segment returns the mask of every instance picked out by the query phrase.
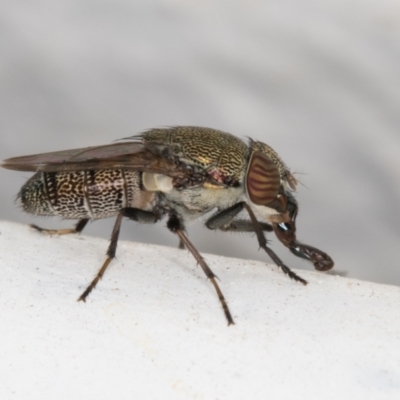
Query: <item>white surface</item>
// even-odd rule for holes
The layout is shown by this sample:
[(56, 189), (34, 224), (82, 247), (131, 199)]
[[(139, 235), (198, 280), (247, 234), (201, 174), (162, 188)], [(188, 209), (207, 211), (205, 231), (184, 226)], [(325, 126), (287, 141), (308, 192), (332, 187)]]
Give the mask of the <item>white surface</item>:
[[(338, 269), (347, 272), (349, 277), (400, 285), (399, 251), (400, 235), (400, 58), (400, 1), (396, 0), (217, 0), (88, 0), (28, 1), (2, 1), (0, 17), (0, 159), (21, 155), (104, 144), (155, 127), (170, 125), (194, 125), (207, 126), (264, 141), (277, 151), (290, 168), (300, 173), (298, 230), (299, 240), (322, 249), (332, 256)], [(189, 229), (201, 251), (246, 259), (263, 259), (253, 238), (242, 235), (211, 234), (198, 226)], [(29, 174), (0, 170), (0, 219), (31, 223), (33, 218), (23, 215), (12, 201)], [(154, 235), (153, 228), (124, 230), (123, 237), (136, 241), (175, 245), (167, 231)], [(102, 221), (87, 227), (88, 234), (109, 237), (112, 222)], [(291, 265), (304, 269), (307, 264), (289, 255), (283, 259)], [(61, 226), (58, 220), (37, 221), (38, 225)]]
[(81, 236), (48, 237), (17, 224), (2, 222), (0, 226), (0, 282), (1, 326), (0, 399), (7, 399), (177, 399), (396, 399), (400, 398), (400, 288), (347, 279), (315, 272), (301, 272), (310, 284), (306, 287), (291, 281), (275, 267), (258, 261), (249, 261), (206, 255), (206, 260), (217, 275), (236, 322), (234, 326), (228, 327), (212, 287), (188, 252), (176, 249), (121, 241), (118, 248), (118, 260), (113, 262), (103, 279), (85, 304), (76, 300), (99, 268), (108, 244), (106, 240)]

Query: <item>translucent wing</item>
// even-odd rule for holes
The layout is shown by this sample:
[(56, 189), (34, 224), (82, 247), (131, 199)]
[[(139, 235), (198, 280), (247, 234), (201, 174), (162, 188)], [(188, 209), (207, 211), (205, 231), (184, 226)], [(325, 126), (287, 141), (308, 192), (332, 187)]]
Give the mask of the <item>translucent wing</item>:
[(4, 160), (1, 166), (7, 169), (22, 171), (35, 171), (52, 172), (86, 170), (97, 170), (115, 168), (120, 168), (166, 174), (173, 177), (181, 177), (185, 175), (184, 168), (176, 163), (173, 157), (169, 157), (168, 152), (159, 153), (154, 149), (139, 142), (125, 142), (107, 145), (54, 152), (11, 158)]

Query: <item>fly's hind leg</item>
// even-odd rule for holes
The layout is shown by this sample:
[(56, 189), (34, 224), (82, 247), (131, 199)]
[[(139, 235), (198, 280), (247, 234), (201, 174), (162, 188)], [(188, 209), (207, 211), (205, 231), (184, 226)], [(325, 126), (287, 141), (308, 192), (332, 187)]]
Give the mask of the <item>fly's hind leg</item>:
[(120, 212), (117, 217), (112, 233), (110, 243), (106, 255), (108, 256), (96, 276), (87, 288), (78, 299), (78, 301), (86, 301), (86, 298), (95, 287), (104, 274), (105, 271), (113, 258), (115, 257), (117, 245), (123, 214)]
[(59, 235), (72, 234), (81, 233), (87, 224), (89, 220), (90, 219), (80, 219), (77, 223), (74, 228), (66, 229), (57, 229), (59, 230), (48, 229), (42, 228), (34, 224), (28, 225), (32, 228), (42, 233), (50, 235)]
[(102, 277), (113, 258), (115, 258), (121, 223), (124, 216), (135, 221), (143, 223), (152, 223), (157, 222), (158, 218), (153, 212), (132, 208), (125, 208), (120, 211), (118, 215), (112, 232), (109, 246), (106, 253), (107, 257), (102, 266), (93, 280), (87, 288), (78, 299), (78, 301), (86, 301), (87, 297), (90, 293), (96, 286), (98, 282)]

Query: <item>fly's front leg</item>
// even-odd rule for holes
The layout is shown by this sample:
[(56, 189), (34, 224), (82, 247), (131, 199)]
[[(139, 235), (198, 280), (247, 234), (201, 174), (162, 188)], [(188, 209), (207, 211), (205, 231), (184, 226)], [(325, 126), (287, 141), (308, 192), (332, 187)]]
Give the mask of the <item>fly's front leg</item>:
[(185, 234), (184, 231), (184, 226), (182, 222), (177, 215), (171, 214), (167, 224), (168, 229), (173, 233), (177, 234), (181, 241), (192, 254), (203, 270), (206, 275), (211, 281), (216, 291), (221, 304), (224, 311), (225, 316), (229, 325), (234, 324), (234, 322), (229, 309), (227, 303), (219, 286), (216, 280), (216, 276), (209, 267), (203, 258)]
[(279, 257), (275, 253), (274, 251), (267, 246), (267, 241), (265, 237), (262, 229), (252, 210), (248, 204), (244, 202), (244, 207), (248, 213), (253, 224), (254, 228), (260, 247), (266, 251), (271, 258), (282, 270), (286, 274), (291, 278), (302, 283), (306, 285), (307, 281), (302, 278), (295, 273), (281, 261)]
[(123, 208), (119, 213), (116, 220), (112, 233), (109, 246), (106, 255), (108, 256), (96, 276), (91, 283), (78, 299), (78, 301), (86, 301), (86, 298), (95, 287), (104, 274), (108, 266), (114, 257), (115, 258), (120, 229), (121, 223), (124, 216), (135, 221), (143, 223), (153, 223), (157, 221), (158, 217), (153, 212), (132, 208)]
[[(239, 219), (241, 220), (235, 220), (229, 225), (220, 229), (220, 230), (230, 232), (255, 232), (255, 230), (254, 226), (251, 221), (247, 220), (243, 220)], [(261, 226), (262, 231), (267, 232), (271, 232), (274, 230), (273, 229), (272, 225), (263, 222), (259, 222), (260, 228)]]
[(301, 243), (296, 241), (289, 248), (292, 253), (297, 256), (311, 261), (313, 264), (316, 270), (321, 271), (327, 271), (333, 268), (334, 263), (330, 256), (324, 252), (314, 247), (307, 245)]
[(82, 232), (82, 231), (88, 223), (89, 219), (82, 219), (77, 222), (77, 223), (74, 228), (66, 229), (57, 229), (59, 230), (48, 229), (42, 228), (34, 224), (28, 225), (32, 228), (42, 233), (50, 235), (58, 235), (73, 234)]
[[(284, 264), (276, 254), (267, 245), (267, 241), (263, 232), (266, 231), (272, 231), (273, 228), (270, 224), (259, 222), (256, 218), (253, 212), (246, 202), (239, 202), (212, 217), (206, 222), (206, 226), (210, 229), (219, 229), (225, 231), (255, 232), (260, 246), (282, 270), (285, 273), (291, 278), (304, 284), (307, 284), (307, 281), (300, 277)], [(245, 208), (250, 217), (251, 221), (241, 220), (234, 220), (235, 216), (239, 214)]]
[[(205, 225), (212, 230), (218, 229), (224, 231), (249, 232), (255, 232), (254, 224), (248, 220), (236, 219), (238, 220), (233, 219), (244, 209), (244, 202), (240, 202), (218, 213), (207, 220)], [(262, 230), (270, 232), (273, 231), (273, 226), (267, 223), (259, 222), (259, 224)]]
[(235, 217), (243, 210), (245, 202), (239, 202), (228, 208), (218, 213), (210, 218), (206, 222), (206, 226), (212, 230), (216, 229), (225, 230), (229, 226), (230, 226)]
[(333, 261), (328, 254), (314, 247), (307, 245), (301, 243), (296, 240), (296, 236), (295, 234), (296, 230), (294, 221), (287, 223), (273, 224), (273, 228), (278, 239), (295, 255), (301, 258), (307, 259), (313, 263), (315, 268), (319, 271), (327, 271), (331, 269), (334, 265)]

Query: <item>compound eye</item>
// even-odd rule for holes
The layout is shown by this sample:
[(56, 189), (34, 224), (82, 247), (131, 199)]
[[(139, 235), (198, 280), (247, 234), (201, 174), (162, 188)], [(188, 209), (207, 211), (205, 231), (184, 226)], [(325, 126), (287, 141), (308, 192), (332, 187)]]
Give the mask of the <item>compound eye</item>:
[(272, 160), (265, 154), (258, 151), (254, 151), (250, 158), (246, 178), (246, 187), (247, 193), (250, 199), (254, 204), (267, 206), (270, 203), (277, 197), (280, 187), (280, 175), (277, 167)]

